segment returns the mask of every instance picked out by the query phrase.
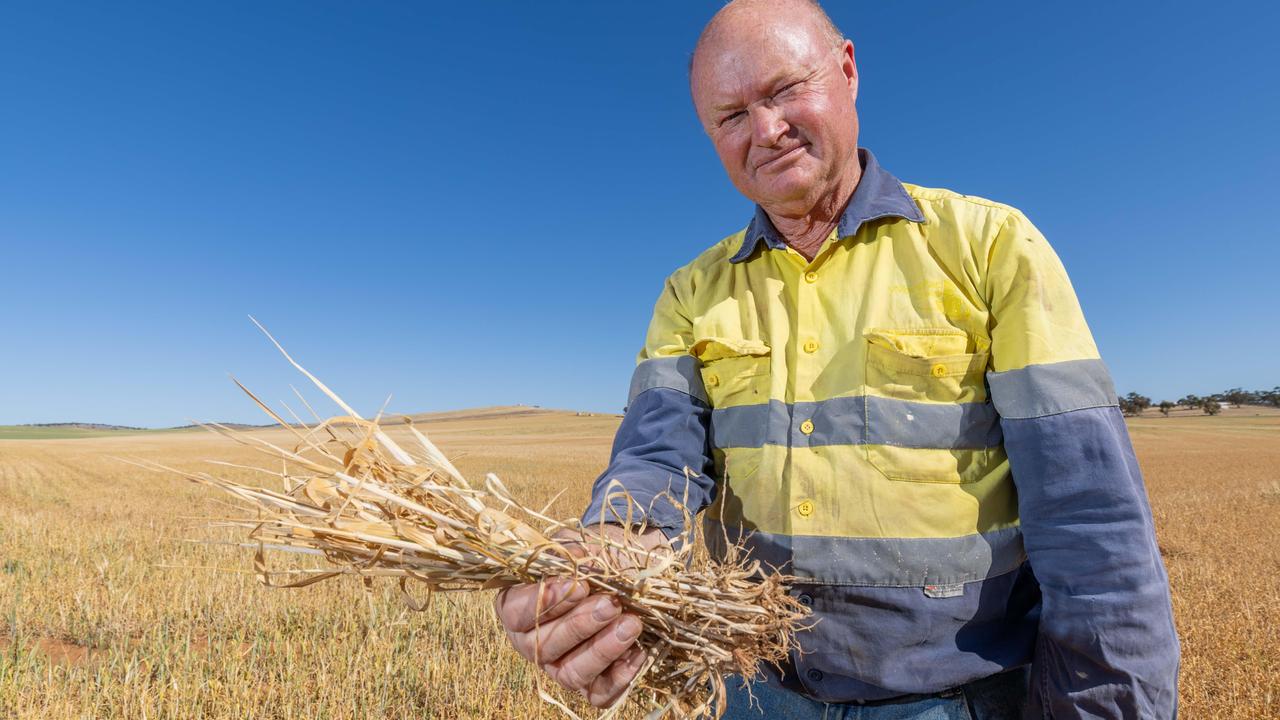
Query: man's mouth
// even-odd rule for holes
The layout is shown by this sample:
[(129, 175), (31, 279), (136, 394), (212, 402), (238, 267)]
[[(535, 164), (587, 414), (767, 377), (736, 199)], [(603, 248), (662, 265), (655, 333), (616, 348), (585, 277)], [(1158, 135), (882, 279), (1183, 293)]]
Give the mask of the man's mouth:
[(802, 143), (757, 165), (755, 169), (759, 170), (777, 162), (792, 157), (804, 149), (808, 147), (808, 143)]

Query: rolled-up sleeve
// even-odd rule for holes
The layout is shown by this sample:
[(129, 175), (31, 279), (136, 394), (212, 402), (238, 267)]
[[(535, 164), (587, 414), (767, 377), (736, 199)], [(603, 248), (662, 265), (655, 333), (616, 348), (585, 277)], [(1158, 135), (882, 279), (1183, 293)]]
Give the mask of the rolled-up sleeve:
[(656, 303), (644, 349), (640, 352), (630, 385), (627, 410), (614, 440), (609, 464), (593, 485), (591, 502), (583, 516), (583, 523), (646, 523), (672, 537), (684, 528), (686, 513), (694, 515), (714, 499), (715, 484), (708, 474), (713, 467), (708, 444), (711, 411), (703, 385), (698, 362), (688, 351), (692, 343), (692, 326), (670, 280)]
[(987, 297), (991, 311), (992, 369), (988, 376), (991, 398), (1001, 418), (1004, 442), (1016, 488), (1026, 552), (1042, 593), (1040, 624), (1033, 664), (1028, 718), (1065, 720), (1079, 718), (1172, 718), (1176, 716), (1179, 648), (1173, 621), (1167, 575), (1160, 556), (1144, 484), (1107, 369), (1099, 357), (1068, 278), (1056, 254), (1030, 222), (1014, 211), (1001, 227), (988, 252)]

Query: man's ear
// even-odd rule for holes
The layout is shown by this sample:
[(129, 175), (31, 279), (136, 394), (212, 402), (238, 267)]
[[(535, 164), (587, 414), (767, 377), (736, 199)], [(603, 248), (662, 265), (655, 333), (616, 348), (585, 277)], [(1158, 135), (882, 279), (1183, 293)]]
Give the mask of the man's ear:
[(854, 47), (852, 41), (845, 39), (840, 48), (840, 66), (845, 77), (852, 95), (852, 99), (856, 101), (858, 90), (858, 74), (854, 51)]

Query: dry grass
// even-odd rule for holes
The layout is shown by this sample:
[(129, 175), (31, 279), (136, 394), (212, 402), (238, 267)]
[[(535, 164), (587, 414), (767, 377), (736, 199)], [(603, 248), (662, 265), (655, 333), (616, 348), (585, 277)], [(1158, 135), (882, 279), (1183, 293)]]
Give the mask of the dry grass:
[[(186, 543), (184, 538), (209, 536), (204, 519), (228, 513), (216, 492), (110, 461), (109, 456), (130, 455), (196, 471), (205, 457), (251, 460), (251, 452), (198, 432), (73, 440), (0, 442), (0, 718), (559, 718), (533, 691), (532, 670), (508, 648), (493, 619), (488, 597), (447, 597), (423, 615), (406, 612), (391, 588), (369, 599), (356, 583), (332, 583), (294, 591), (265, 589), (255, 582), (246, 554), (238, 548)], [(1184, 718), (1280, 718), (1280, 557), (1280, 416), (1234, 417), (1141, 418), (1130, 423), (1148, 483), (1174, 590), (1175, 606), (1184, 646), (1182, 706)], [(422, 425), (467, 475), (497, 472), (514, 491), (536, 503), (565, 490), (549, 514), (571, 518), (585, 505), (591, 480), (606, 460), (616, 416), (577, 417), (570, 413), (493, 410), (477, 415), (456, 414)]]

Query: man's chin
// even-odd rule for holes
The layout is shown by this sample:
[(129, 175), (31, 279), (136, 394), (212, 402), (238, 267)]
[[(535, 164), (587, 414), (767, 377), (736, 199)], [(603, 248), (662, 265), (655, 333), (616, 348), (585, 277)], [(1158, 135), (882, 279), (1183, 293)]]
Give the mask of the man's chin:
[(775, 178), (768, 182), (756, 185), (749, 197), (759, 204), (766, 206), (775, 206), (799, 202), (810, 196), (814, 183), (809, 177), (798, 177), (796, 178)]

